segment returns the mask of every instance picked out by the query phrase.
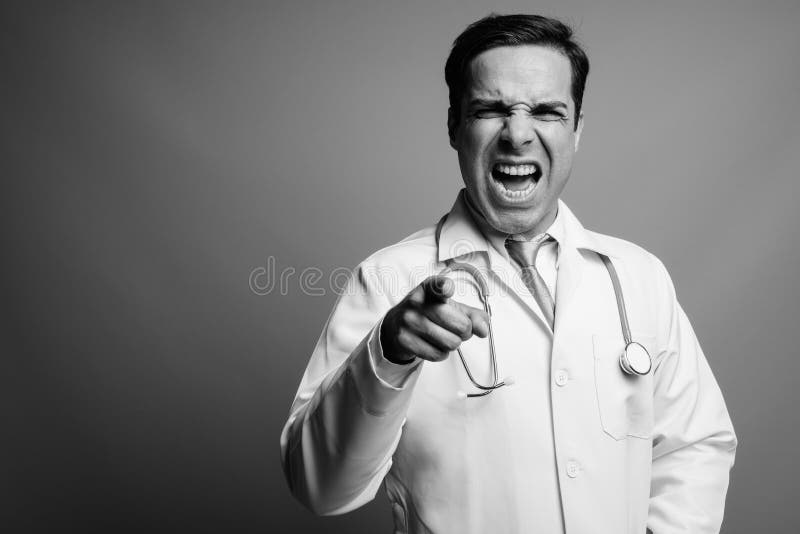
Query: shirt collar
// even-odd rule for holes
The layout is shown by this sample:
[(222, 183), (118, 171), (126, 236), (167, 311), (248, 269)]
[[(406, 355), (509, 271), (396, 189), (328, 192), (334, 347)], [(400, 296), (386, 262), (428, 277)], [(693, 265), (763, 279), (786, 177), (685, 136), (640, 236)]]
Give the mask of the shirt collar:
[[(482, 252), (489, 256), (489, 245), (506, 258), (505, 242), (508, 235), (485, 225), (480, 226), (470, 212), (471, 207), (467, 205), (466, 190), (462, 189), (449, 213), (441, 226), (438, 248), (438, 258), (440, 262)], [(588, 250), (614, 257), (615, 253), (597, 239), (593, 233), (587, 231), (563, 201), (559, 198), (556, 218), (546, 232), (552, 236), (562, 248), (571, 248)]]

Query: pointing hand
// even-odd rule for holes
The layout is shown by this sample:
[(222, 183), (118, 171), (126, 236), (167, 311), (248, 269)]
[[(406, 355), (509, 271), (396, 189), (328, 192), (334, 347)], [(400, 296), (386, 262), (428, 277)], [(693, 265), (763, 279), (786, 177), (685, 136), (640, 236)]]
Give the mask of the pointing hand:
[(417, 357), (431, 361), (442, 361), (464, 341), (468, 340), (474, 334), (482, 338), (488, 335), (489, 316), (485, 311), (450, 300), (455, 290), (455, 282), (444, 276), (434, 275), (424, 281), (410, 292), (401, 302), (387, 312), (382, 324), (381, 333), (381, 344), (385, 358), (393, 362), (402, 364), (411, 362)]

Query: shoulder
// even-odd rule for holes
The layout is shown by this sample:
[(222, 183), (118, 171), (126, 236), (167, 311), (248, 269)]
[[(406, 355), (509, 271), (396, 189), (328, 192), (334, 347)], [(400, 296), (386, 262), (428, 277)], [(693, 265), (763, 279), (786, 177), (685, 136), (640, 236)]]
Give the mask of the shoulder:
[(638, 245), (626, 240), (590, 231), (598, 245), (611, 259), (619, 277), (624, 293), (628, 318), (632, 329), (635, 333), (661, 340), (660, 344), (666, 343), (666, 330), (677, 306), (677, 297), (670, 275), (661, 260), (653, 253)]
[[(609, 256), (616, 267), (629, 272), (636, 278), (648, 278), (650, 273), (655, 274), (663, 269), (663, 265), (656, 256), (644, 248), (630, 241), (588, 229), (582, 225), (565, 203), (559, 201), (559, 214), (563, 213), (562, 224), (563, 230), (569, 241), (582, 251), (592, 256), (596, 254)], [(599, 260), (599, 255), (595, 259)]]
[(627, 240), (587, 230), (587, 232), (596, 243), (598, 251), (606, 253), (611, 259), (625, 287), (630, 287), (641, 295), (648, 296), (652, 301), (660, 303), (671, 301), (676, 298), (674, 286), (669, 273), (663, 262), (653, 253), (638, 245)]
[(651, 272), (655, 274), (665, 271), (663, 264), (659, 258), (654, 254), (641, 246), (623, 239), (593, 231), (585, 230), (591, 239), (599, 245), (598, 249), (606, 253), (625, 267), (633, 272), (646, 273)]
[(654, 316), (662, 316), (670, 310), (663, 311), (663, 305), (674, 306), (677, 301), (675, 289), (670, 274), (662, 261), (653, 253), (638, 245), (623, 239), (595, 232), (587, 231), (593, 237), (599, 248), (610, 256), (621, 280), (623, 286), (630, 295), (642, 297), (644, 302), (649, 303), (644, 311)]
[(380, 266), (384, 265), (403, 266), (415, 265), (435, 262), (437, 250), (435, 239), (435, 226), (429, 226), (414, 233), (395, 243), (378, 250), (362, 261), (361, 266)]
[(355, 269), (353, 282), (368, 291), (377, 291), (386, 295), (390, 301), (397, 301), (426, 278), (442, 269), (437, 260), (437, 247), (435, 241), (435, 226), (432, 225), (416, 232), (393, 244), (376, 251), (361, 262)]

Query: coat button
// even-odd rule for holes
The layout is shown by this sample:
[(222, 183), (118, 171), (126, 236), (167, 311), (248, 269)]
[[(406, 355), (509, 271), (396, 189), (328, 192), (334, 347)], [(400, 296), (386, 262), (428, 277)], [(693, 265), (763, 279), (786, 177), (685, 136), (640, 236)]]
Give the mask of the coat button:
[(575, 478), (579, 475), (580, 468), (579, 464), (575, 461), (568, 461), (566, 470), (567, 474), (570, 478)]
[(562, 369), (558, 369), (555, 374), (555, 383), (559, 386), (563, 386), (567, 384), (569, 380), (569, 376), (566, 370)]

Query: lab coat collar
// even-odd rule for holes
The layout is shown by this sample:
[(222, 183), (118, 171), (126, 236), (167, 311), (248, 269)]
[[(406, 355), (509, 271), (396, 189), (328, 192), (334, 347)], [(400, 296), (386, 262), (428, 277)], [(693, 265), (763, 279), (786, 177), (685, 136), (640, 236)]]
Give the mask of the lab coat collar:
[(563, 223), (562, 227), (564, 232), (563, 240), (559, 238), (559, 243), (566, 247), (581, 250), (586, 250), (605, 255), (613, 258), (618, 257), (618, 253), (606, 244), (600, 241), (595, 233), (586, 230), (574, 214), (560, 198), (558, 201), (559, 209), (559, 213), (564, 215)]
[(465, 257), (477, 253), (489, 254), (489, 244), (469, 213), (465, 197), (465, 189), (462, 188), (451, 210), (447, 215), (438, 238), (438, 261), (445, 262), (452, 259), (460, 261)]
[[(491, 264), (491, 258), (494, 254), (490, 253), (490, 248), (494, 249), (473, 220), (466, 205), (465, 190), (462, 189), (442, 226), (438, 246), (438, 261), (444, 262), (452, 259), (458, 261), (464, 260), (468, 256), (478, 253), (483, 253)], [(562, 219), (550, 231), (556, 233), (552, 236), (557, 240), (562, 251), (569, 250), (587, 250), (603, 254), (612, 257), (616, 256), (615, 252), (599, 241), (594, 234), (586, 230), (576, 217), (563, 201), (558, 199), (558, 219)], [(495, 251), (505, 257), (505, 248)], [(494, 235), (488, 238), (493, 239)]]

